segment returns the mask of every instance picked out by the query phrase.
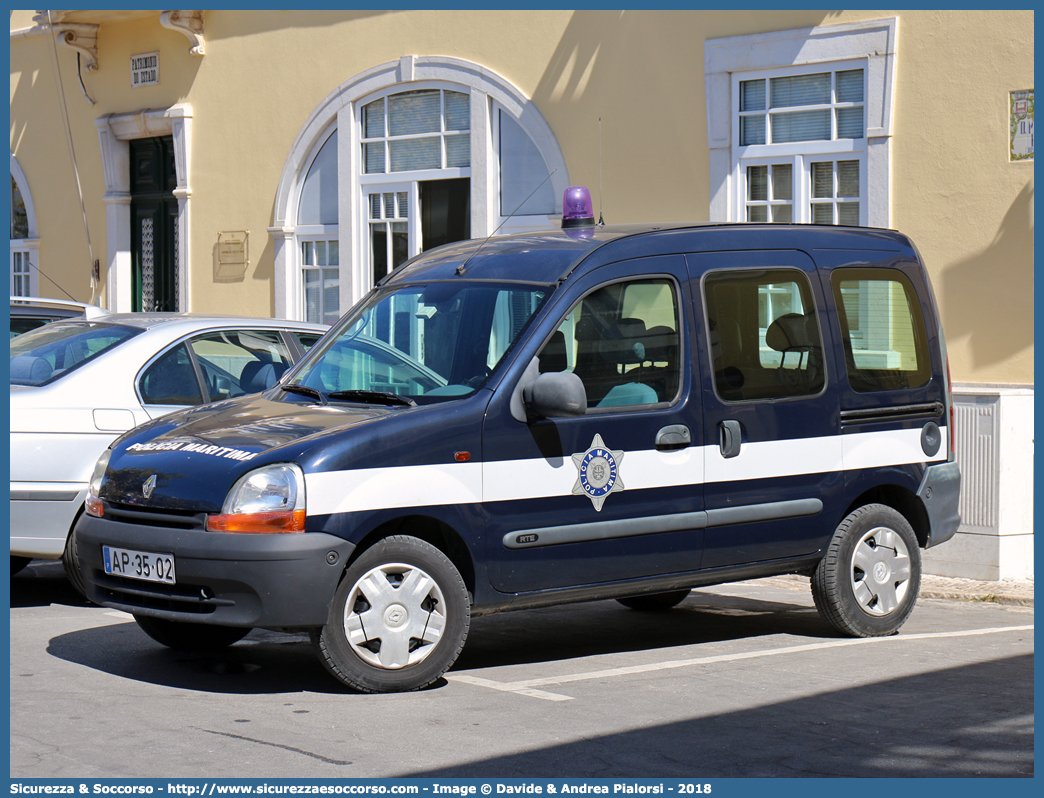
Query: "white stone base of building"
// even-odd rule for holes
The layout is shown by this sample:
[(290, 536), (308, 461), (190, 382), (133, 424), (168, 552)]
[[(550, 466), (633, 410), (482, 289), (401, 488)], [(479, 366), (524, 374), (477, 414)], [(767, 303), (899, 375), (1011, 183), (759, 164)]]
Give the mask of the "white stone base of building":
[(962, 523), (956, 537), (938, 547), (923, 552), (924, 572), (930, 574), (979, 580), (1032, 579), (1034, 575), (1033, 478), (1034, 426), (1033, 386), (1011, 386), (972, 384), (954, 384), (957, 453), (962, 475), (961, 502)]

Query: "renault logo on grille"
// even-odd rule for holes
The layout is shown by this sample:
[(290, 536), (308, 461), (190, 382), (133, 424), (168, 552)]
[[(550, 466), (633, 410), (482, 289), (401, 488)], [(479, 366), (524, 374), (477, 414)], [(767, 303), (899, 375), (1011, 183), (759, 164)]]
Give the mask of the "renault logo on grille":
[(157, 477), (154, 473), (143, 483), (142, 488), (143, 495), (147, 499), (151, 498), (151, 496), (157, 484)]

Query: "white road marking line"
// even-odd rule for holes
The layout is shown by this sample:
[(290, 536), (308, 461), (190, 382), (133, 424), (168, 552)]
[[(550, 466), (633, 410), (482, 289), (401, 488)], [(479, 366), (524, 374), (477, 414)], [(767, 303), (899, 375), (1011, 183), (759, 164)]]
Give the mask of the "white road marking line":
[(133, 615), (122, 611), (111, 611), (104, 613), (107, 616), (123, 619), (128, 619), (133, 620)]
[(788, 654), (867, 644), (974, 636), (1000, 633), (1033, 631), (1034, 625), (1026, 625), (946, 632), (928, 633), (842, 640), (764, 650), (669, 661), (558, 676), (507, 682), (500, 682), (464, 674), (447, 674), (445, 679), (505, 692), (509, 692), (556, 701), (571, 700), (572, 697), (532, 689), (537, 687), (600, 679), (686, 667), (736, 661)]

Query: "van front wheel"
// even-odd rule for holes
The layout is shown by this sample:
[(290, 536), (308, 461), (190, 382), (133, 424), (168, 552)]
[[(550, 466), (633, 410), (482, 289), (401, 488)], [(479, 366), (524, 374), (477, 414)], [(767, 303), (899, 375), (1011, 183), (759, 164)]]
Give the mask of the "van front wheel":
[(378, 541), (349, 566), (336, 592), (327, 624), (312, 635), (320, 659), (333, 676), (355, 690), (373, 693), (417, 690), (433, 684), (450, 668), (462, 648), (470, 625), (470, 602), (467, 588), (453, 563), (439, 549), (414, 537), (394, 536)]
[(894, 509), (880, 504), (869, 504), (858, 509), (845, 518), (836, 530), (825, 557), (821, 560), (811, 580), (812, 593), (820, 615), (842, 634), (858, 637), (884, 636), (896, 633), (912, 611), (919, 591), (921, 576), (920, 552), (914, 532), (905, 518)]

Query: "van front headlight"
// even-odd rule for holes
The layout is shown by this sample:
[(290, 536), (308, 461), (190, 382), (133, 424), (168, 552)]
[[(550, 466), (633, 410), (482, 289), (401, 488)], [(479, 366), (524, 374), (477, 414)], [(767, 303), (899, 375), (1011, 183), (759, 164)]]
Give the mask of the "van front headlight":
[(90, 482), (85, 504), (85, 512), (89, 515), (96, 517), (103, 517), (104, 511), (103, 504), (100, 498), (100, 490), (112, 452), (112, 449), (106, 449), (98, 459)]
[(264, 466), (247, 473), (235, 483), (226, 498), (220, 514), (209, 515), (206, 528), (211, 531), (258, 534), (301, 533), (305, 530), (306, 511), (304, 474), (300, 467), (291, 463)]

